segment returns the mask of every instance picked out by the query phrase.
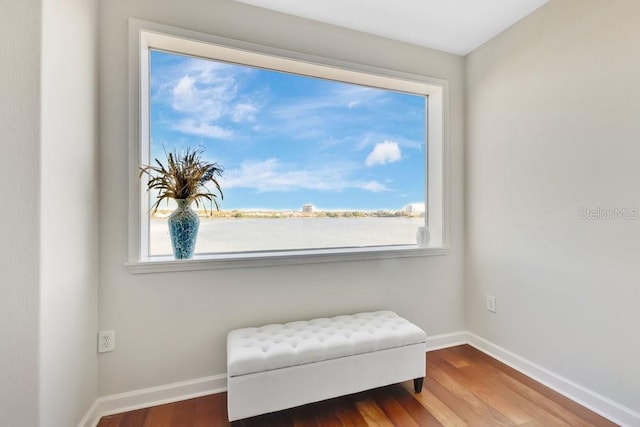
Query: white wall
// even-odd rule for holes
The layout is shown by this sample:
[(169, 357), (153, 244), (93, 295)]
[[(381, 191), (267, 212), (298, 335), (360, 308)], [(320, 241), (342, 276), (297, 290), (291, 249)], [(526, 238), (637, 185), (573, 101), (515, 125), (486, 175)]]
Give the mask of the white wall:
[(39, 109), (40, 91), (40, 0), (26, 0), (18, 2), (0, 2), (0, 90), (1, 97), (0, 108), (0, 197), (3, 206), (0, 219), (0, 426), (31, 426), (37, 424), (38, 388), (39, 225), (39, 161), (40, 113)]
[[(640, 2), (633, 0), (554, 0), (467, 56), (466, 139), (466, 326), (470, 331), (626, 406), (640, 412), (639, 334), (640, 220), (581, 220), (580, 208), (627, 208), (640, 208), (640, 56), (637, 49), (640, 38)], [(497, 296), (497, 314), (491, 314), (484, 310), (485, 294)]]
[[(463, 58), (284, 15), (225, 0), (193, 0), (178, 2), (167, 0), (114, 0), (100, 3), (101, 37), (100, 98), (100, 271), (99, 324), (101, 329), (115, 329), (117, 351), (99, 356), (100, 396), (226, 372), (225, 340), (227, 331), (242, 326), (383, 308), (396, 310), (426, 329), (429, 334), (455, 332), (463, 329), (462, 262), (462, 182)], [(141, 275), (129, 274), (124, 265), (127, 258), (128, 120), (128, 51), (127, 20), (133, 17), (208, 33), (316, 55), (446, 79), (450, 81), (451, 109), (451, 254), (443, 257), (366, 262)]]
[(98, 226), (97, 165), (97, 83), (97, 0), (43, 0), (42, 5), (41, 188), (41, 232), (40, 255), (41, 260), (40, 349), (40, 426), (76, 426), (97, 395), (97, 361), (96, 342), (97, 320), (97, 232)]

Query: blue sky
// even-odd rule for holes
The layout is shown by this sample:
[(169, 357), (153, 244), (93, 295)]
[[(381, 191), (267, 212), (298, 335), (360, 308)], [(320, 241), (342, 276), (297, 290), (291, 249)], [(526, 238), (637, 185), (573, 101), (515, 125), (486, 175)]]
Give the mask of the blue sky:
[(303, 204), (312, 204), (320, 209), (349, 209), (358, 210), (401, 209), (406, 204), (424, 202), (425, 135), (425, 97), (336, 82), (152, 51), (151, 56), (151, 157), (165, 160), (164, 152), (202, 146), (205, 159), (220, 163), (226, 169), (220, 183), (224, 193), (223, 210), (254, 209), (299, 210)]

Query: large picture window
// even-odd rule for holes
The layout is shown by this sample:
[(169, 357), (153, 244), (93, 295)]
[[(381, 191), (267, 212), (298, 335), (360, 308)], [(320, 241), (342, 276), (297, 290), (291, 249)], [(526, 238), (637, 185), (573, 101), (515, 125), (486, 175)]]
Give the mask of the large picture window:
[[(427, 247), (424, 228), (430, 231), (432, 245), (442, 246), (442, 203), (436, 202), (442, 195), (442, 164), (433, 165), (434, 154), (442, 153), (442, 142), (430, 140), (434, 135), (442, 138), (442, 93), (437, 86), (415, 79), (366, 72), (247, 49), (137, 29), (139, 61), (133, 150), (137, 158), (136, 167), (166, 158), (167, 153), (199, 148), (206, 160), (221, 165), (225, 170), (219, 181), (224, 194), (219, 211), (209, 205), (199, 207), (200, 229), (196, 245), (196, 260), (231, 256), (290, 255), (337, 251), (402, 250)], [(139, 213), (133, 222), (139, 237), (132, 245), (138, 256), (130, 261), (168, 261), (172, 252), (166, 218), (176, 205), (162, 202), (157, 211), (150, 209), (158, 196), (139, 182), (135, 184)], [(431, 144), (440, 146), (436, 152)]]
[[(225, 170), (220, 182), (224, 195), (219, 212), (200, 209), (200, 228), (195, 253), (236, 252), (416, 244), (416, 231), (425, 225), (425, 96), (357, 85), (151, 50), (150, 55), (150, 158), (164, 159), (166, 152), (179, 152), (189, 147), (201, 147), (207, 160), (221, 164)], [(166, 218), (175, 206), (165, 205), (150, 216), (149, 255), (171, 255), (171, 249)]]

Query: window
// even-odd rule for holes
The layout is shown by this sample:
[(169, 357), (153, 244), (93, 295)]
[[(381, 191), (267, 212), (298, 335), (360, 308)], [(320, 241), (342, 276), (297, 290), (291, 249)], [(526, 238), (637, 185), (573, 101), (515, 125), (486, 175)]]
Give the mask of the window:
[[(443, 86), (425, 78), (315, 58), (132, 20), (131, 24), (132, 62), (132, 164), (135, 169), (156, 159), (165, 160), (165, 152), (200, 147), (206, 159), (221, 164), (225, 171), (220, 181), (224, 195), (219, 212), (202, 210), (195, 261), (274, 258), (336, 254), (377, 254), (401, 253), (409, 257), (443, 245)], [(156, 213), (148, 210), (155, 200), (136, 175), (132, 177), (130, 263), (171, 261), (171, 248), (166, 218), (174, 206), (163, 204)], [(422, 238), (425, 226), (431, 236), (429, 246)]]

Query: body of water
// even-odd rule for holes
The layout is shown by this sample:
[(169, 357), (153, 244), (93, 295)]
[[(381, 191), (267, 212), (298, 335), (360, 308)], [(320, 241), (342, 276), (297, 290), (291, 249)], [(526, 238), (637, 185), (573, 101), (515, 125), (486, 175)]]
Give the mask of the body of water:
[[(201, 218), (200, 227), (196, 247), (196, 253), (213, 253), (299, 249), (316, 249), (320, 248), (415, 244), (417, 228), (425, 225), (424, 218), (390, 217), (322, 218), (313, 217), (309, 218), (252, 219), (217, 219)], [(167, 219), (151, 219), (150, 224), (150, 255), (172, 255)]]

